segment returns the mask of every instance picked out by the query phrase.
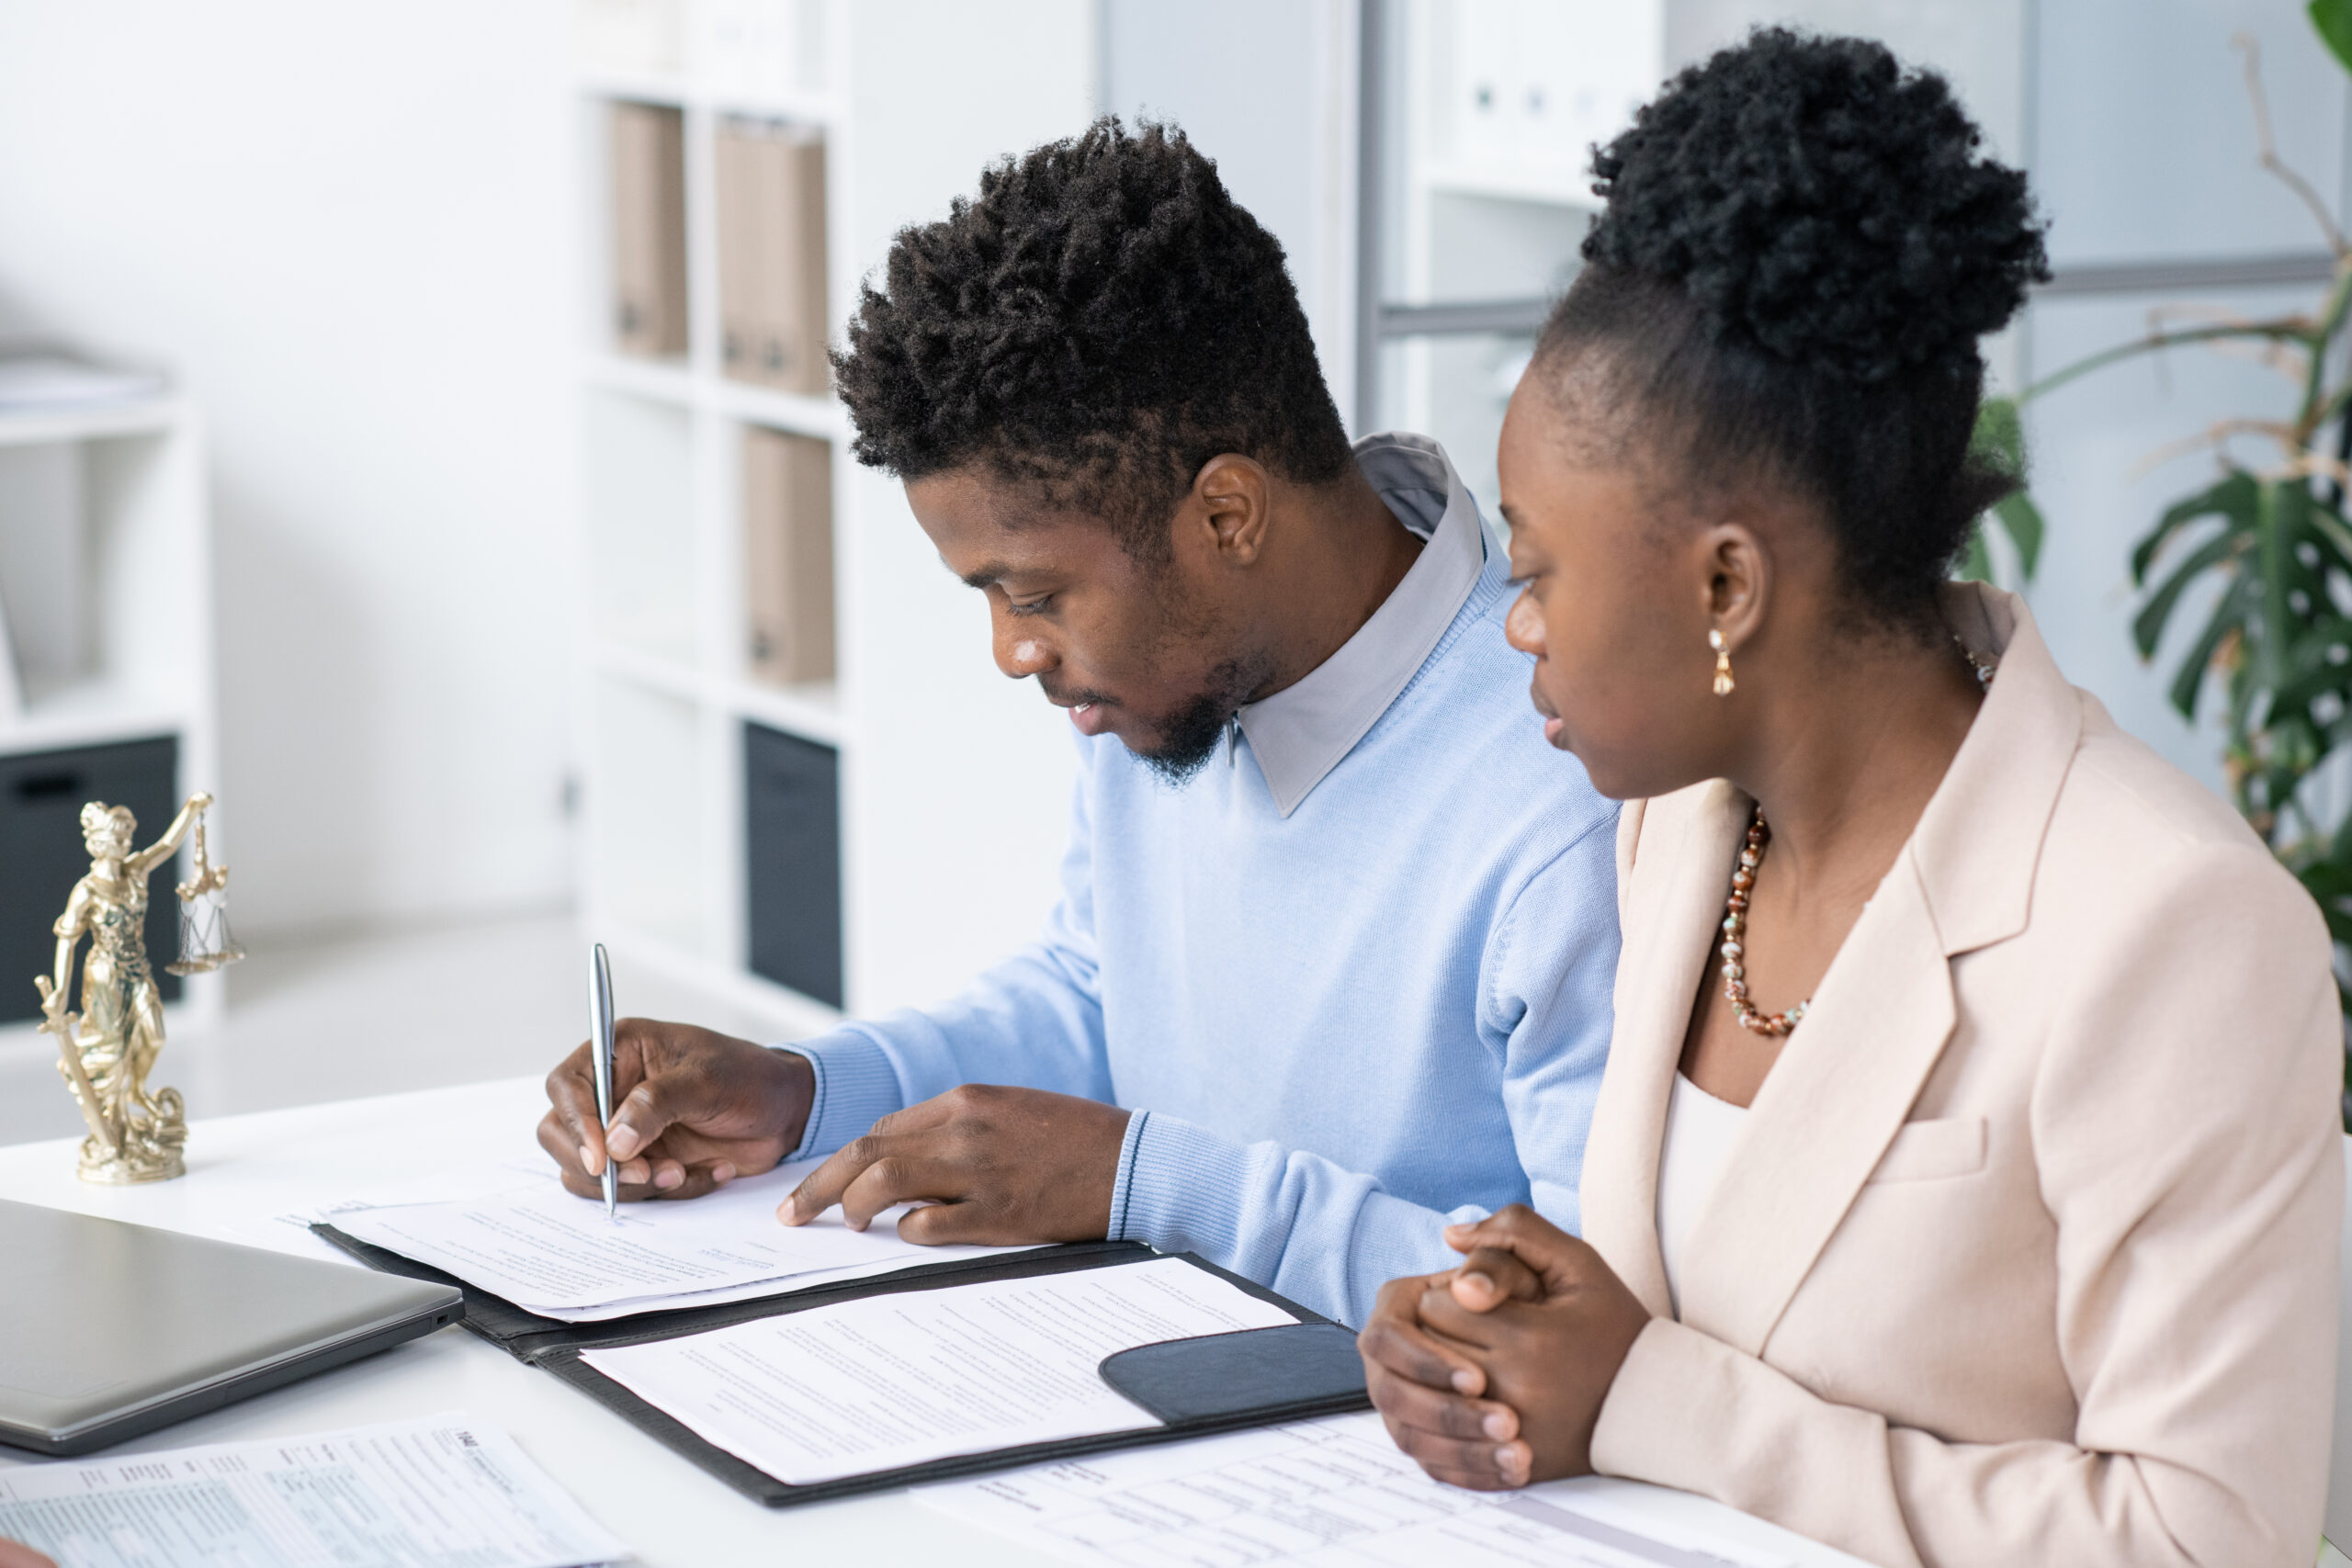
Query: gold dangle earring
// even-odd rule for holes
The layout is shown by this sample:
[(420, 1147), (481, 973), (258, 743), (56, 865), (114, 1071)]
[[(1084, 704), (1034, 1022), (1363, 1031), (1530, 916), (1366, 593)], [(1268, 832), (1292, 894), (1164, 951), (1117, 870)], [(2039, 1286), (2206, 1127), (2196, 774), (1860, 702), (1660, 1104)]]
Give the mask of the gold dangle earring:
[(1716, 657), (1713, 685), (1713, 694), (1720, 698), (1731, 694), (1736, 685), (1731, 662), (1720, 628), (1710, 628), (1707, 639)]

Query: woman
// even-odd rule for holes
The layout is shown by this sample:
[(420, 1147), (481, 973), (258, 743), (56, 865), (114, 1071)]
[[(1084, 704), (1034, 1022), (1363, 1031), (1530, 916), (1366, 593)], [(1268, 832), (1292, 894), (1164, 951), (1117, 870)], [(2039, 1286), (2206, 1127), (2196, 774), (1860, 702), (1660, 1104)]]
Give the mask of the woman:
[(1584, 1168), (1584, 1241), (1518, 1209), (1455, 1232), (1459, 1269), (1390, 1284), (1362, 1339), (1374, 1397), (1398, 1442), (1441, 1480), (1486, 1488), (1595, 1470), (1700, 1492), (1882, 1563), (2310, 1563), (2328, 1460), (2341, 1180), (2339, 1022), (2324, 928), (2310, 901), (2231, 811), (2132, 739), (2060, 674), (2021, 600), (1944, 578), (1973, 520), (2003, 486), (1970, 460), (1983, 335), (2005, 323), (2044, 264), (2022, 175), (1977, 156), (1977, 133), (1936, 76), (1906, 73), (1876, 44), (1764, 32), (1678, 79), (1596, 163), (1608, 207), (1508, 412), (1499, 462), (1521, 598), (1510, 617), (1548, 733), (1623, 810), (1616, 1030)]

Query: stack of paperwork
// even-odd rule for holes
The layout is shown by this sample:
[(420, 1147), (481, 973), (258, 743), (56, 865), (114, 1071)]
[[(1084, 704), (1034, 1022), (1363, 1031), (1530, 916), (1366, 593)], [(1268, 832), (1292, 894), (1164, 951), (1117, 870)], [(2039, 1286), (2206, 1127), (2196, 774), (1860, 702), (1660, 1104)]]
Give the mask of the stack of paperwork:
[(851, 1230), (836, 1207), (803, 1227), (786, 1226), (776, 1219), (776, 1208), (817, 1162), (786, 1166), (690, 1201), (628, 1203), (609, 1220), (601, 1201), (569, 1194), (548, 1165), (516, 1163), (440, 1176), (403, 1190), (334, 1204), (316, 1215), (349, 1235), (442, 1270), (534, 1314), (569, 1323), (603, 1321), (643, 1313), (719, 1304), (886, 1273), (919, 1265), (950, 1263), (1023, 1248), (919, 1246), (899, 1239), (895, 1225), (904, 1208), (886, 1211), (864, 1232)]
[(1600, 1476), (1500, 1492), (1468, 1492), (1431, 1480), (1391, 1442), (1377, 1414), (1363, 1413), (1042, 1465), (1006, 1473), (917, 1488), (912, 1496), (961, 1523), (999, 1533), (1046, 1556), (1091, 1568), (1186, 1564), (1298, 1565), (1306, 1568), (1792, 1568), (1797, 1563), (1864, 1566), (1854, 1559), (1698, 1496)]
[(198, 1563), (238, 1568), (566, 1568), (623, 1560), (628, 1551), (548, 1479), (503, 1432), (456, 1411), (425, 1418), (333, 1433), (82, 1459), (0, 1471), (0, 1536), (42, 1551), (68, 1568)]

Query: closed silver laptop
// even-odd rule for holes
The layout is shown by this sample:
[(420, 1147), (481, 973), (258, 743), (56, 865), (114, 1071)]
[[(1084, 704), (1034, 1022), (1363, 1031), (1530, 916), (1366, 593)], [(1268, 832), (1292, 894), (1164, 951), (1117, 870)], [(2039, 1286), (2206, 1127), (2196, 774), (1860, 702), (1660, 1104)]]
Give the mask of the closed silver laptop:
[(59, 1456), (85, 1452), (283, 1384), (456, 1322), (464, 1314), (458, 1291), (342, 1265), (0, 1200), (0, 1442)]

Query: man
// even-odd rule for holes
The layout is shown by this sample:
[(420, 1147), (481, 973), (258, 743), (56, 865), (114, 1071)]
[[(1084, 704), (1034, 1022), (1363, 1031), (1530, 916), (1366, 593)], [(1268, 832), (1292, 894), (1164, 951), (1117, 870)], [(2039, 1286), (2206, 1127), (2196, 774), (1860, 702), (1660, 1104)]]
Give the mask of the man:
[[(690, 1197), (781, 1160), (832, 1154), (780, 1211), (801, 1224), (838, 1201), (857, 1226), (894, 1202), (927, 1198), (899, 1230), (921, 1242), (1131, 1238), (1204, 1256), (1346, 1322), (1363, 1322), (1387, 1278), (1446, 1267), (1445, 1221), (1520, 1201), (1572, 1227), (1582, 1145), (1608, 1038), (1616, 937), (1612, 808), (1547, 746), (1526, 710), (1527, 664), (1504, 643), (1508, 565), (1441, 450), (1419, 436), (1346, 441), (1276, 242), (1237, 205), (1178, 130), (1105, 122), (984, 173), (979, 197), (899, 234), (834, 364), (861, 461), (894, 472), (948, 569), (989, 598), (998, 666), (1070, 711), (1081, 758), (1063, 897), (1041, 941), (984, 974), (959, 998), (773, 1052), (676, 1023), (624, 1023), (609, 1146), (627, 1197)], [(541, 1138), (575, 1191), (594, 1192), (605, 1154), (582, 1048), (553, 1074)]]

